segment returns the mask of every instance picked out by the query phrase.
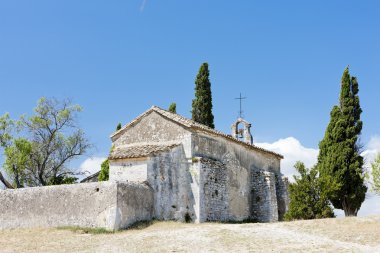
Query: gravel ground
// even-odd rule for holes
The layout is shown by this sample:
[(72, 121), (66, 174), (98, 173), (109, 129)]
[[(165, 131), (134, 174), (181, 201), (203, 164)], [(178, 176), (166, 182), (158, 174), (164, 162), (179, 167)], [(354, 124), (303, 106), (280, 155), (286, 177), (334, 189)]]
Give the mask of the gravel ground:
[(157, 222), (143, 229), (133, 229), (112, 234), (88, 234), (59, 229), (24, 229), (0, 230), (0, 253), (17, 252), (309, 252), (380, 252), (380, 216), (374, 217), (334, 219), (274, 223), (268, 224), (224, 224), (216, 223), (194, 224), (186, 224), (174, 222)]

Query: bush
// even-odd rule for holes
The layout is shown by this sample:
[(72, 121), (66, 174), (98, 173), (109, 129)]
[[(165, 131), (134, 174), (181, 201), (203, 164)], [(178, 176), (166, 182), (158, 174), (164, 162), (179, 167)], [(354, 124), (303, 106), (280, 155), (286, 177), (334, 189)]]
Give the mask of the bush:
[(290, 202), (288, 211), (285, 215), (285, 220), (309, 219), (328, 218), (334, 217), (333, 210), (330, 205), (326, 195), (322, 191), (321, 183), (318, 177), (318, 173), (317, 168), (307, 169), (303, 163), (297, 162), (295, 166), (294, 166), (300, 175), (301, 176), (294, 176), (295, 182), (289, 185)]

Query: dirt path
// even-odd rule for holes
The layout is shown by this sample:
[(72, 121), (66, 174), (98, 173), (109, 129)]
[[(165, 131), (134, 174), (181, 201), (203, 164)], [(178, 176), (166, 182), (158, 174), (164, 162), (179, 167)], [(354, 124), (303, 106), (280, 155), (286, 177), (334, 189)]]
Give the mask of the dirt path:
[(68, 230), (48, 229), (21, 229), (0, 231), (0, 252), (4, 253), (13, 252), (309, 252), (380, 252), (380, 217), (366, 218), (333, 219), (266, 224), (187, 224), (172, 222), (159, 222), (141, 230), (131, 230), (109, 234), (94, 235), (77, 233)]

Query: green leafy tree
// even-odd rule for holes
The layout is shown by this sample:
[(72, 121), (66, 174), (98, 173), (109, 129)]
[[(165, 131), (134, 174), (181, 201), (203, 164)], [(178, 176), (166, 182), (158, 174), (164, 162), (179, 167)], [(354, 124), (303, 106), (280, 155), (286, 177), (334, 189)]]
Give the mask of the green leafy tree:
[(372, 176), (373, 182), (371, 183), (372, 185), (372, 191), (374, 191), (376, 193), (380, 194), (380, 153), (379, 153), (376, 158), (371, 164), (372, 170)]
[(73, 159), (84, 154), (91, 147), (82, 130), (77, 126), (76, 119), (76, 115), (83, 109), (78, 105), (74, 105), (68, 100), (59, 101), (55, 99), (51, 99), (41, 98), (38, 102), (37, 106), (34, 110), (35, 114), (28, 118), (22, 118), (23, 123), (30, 135), (29, 137), (32, 144), (31, 161), (31, 165), (28, 169), (28, 173), (30, 177), (28, 181), (31, 186), (46, 185), (57, 182), (71, 182), (73, 176), (79, 174), (65, 166)]
[(176, 103), (171, 103), (169, 107), (168, 111), (173, 113), (177, 113), (176, 110)]
[(8, 113), (7, 113), (0, 117), (0, 145), (3, 149), (4, 148), (10, 145), (12, 140), (12, 131), (13, 131), (15, 126), (14, 122), (10, 119), (10, 117)]
[(59, 175), (57, 176), (52, 178), (48, 180), (48, 185), (56, 185), (69, 184), (73, 184), (77, 182), (78, 178), (79, 177), (67, 175)]
[(98, 179), (100, 181), (108, 181), (109, 179), (109, 162), (107, 158), (103, 163), (102, 161), (101, 167), (100, 174), (99, 172)]
[(212, 103), (211, 84), (209, 80), (209, 74), (208, 63), (203, 63), (200, 68), (197, 76), (195, 82), (195, 98), (192, 102), (192, 119), (195, 121), (210, 127), (214, 129), (214, 117), (212, 113)]
[(362, 129), (362, 123), (360, 116), (362, 111), (360, 106), (358, 93), (359, 87), (357, 79), (350, 76), (348, 67), (346, 68), (342, 76), (339, 106), (334, 106), (331, 112), (331, 118), (323, 139), (319, 145), (320, 151), (317, 164), (321, 179), (323, 183), (323, 188), (334, 207), (338, 209), (343, 209), (346, 216), (356, 216), (364, 200), (367, 189), (364, 183), (365, 174), (363, 168), (363, 159), (360, 155), (360, 147), (358, 143), (358, 138)]
[[(12, 144), (12, 132), (14, 125), (12, 120), (10, 119), (9, 114), (6, 114), (0, 117), (0, 147), (4, 149)], [(4, 176), (0, 170), (0, 181), (8, 188), (14, 188), (14, 187)]]
[(120, 130), (122, 127), (121, 123), (118, 123), (117, 128), (116, 126), (116, 131)]
[(27, 169), (31, 164), (30, 155), (32, 151), (32, 144), (28, 140), (21, 138), (17, 138), (19, 139), (15, 139), (13, 143), (5, 148), (5, 156), (6, 158), (4, 166), (5, 170), (9, 176), (13, 178), (13, 186), (16, 188), (22, 188), (26, 183), (27, 185), (28, 175), (27, 176), (28, 171)]
[(326, 196), (322, 190), (321, 182), (319, 180), (318, 175), (318, 171), (315, 167), (309, 170), (305, 166), (302, 162), (297, 162), (294, 167), (300, 175), (298, 176), (294, 176), (295, 182), (289, 185), (289, 190), (290, 198), (289, 209), (285, 215), (285, 220), (312, 219), (327, 218), (334, 217), (333, 211)]
[[(81, 174), (67, 167), (67, 164), (76, 157), (82, 155), (91, 147), (82, 130), (77, 126), (76, 119), (76, 115), (81, 111), (81, 107), (73, 104), (68, 100), (59, 101), (55, 99), (51, 99), (41, 98), (38, 102), (37, 106), (34, 110), (34, 114), (30, 117), (23, 117), (15, 123), (11, 121), (7, 115), (0, 118), (0, 143), (5, 151), (6, 160), (4, 166), (9, 178), (13, 179), (14, 183), (13, 185), (17, 187), (30, 186), (37, 186), (75, 182), (77, 178), (75, 176)], [(4, 179), (0, 174), (0, 179), (6, 187), (11, 188)]]

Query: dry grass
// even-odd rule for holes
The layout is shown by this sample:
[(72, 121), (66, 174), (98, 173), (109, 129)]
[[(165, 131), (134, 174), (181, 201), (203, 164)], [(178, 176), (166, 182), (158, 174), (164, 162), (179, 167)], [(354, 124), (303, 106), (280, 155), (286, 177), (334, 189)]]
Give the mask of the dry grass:
[(4, 253), (13, 252), (309, 252), (380, 252), (380, 216), (376, 217), (335, 219), (289, 222), (266, 224), (221, 224), (217, 223), (195, 224), (188, 224), (173, 222), (157, 222), (141, 224), (132, 229), (115, 233), (82, 233), (80, 229), (28, 229), (0, 230), (0, 252)]

